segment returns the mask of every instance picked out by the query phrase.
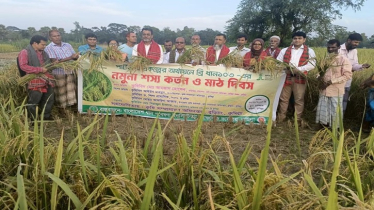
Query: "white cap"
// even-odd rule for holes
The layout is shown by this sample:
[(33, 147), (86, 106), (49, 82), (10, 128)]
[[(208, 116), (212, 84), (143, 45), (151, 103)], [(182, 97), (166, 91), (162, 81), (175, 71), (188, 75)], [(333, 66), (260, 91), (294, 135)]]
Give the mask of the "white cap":
[(275, 35), (273, 36), (271, 36), (270, 39), (275, 38), (279, 40), (280, 42), (280, 37)]

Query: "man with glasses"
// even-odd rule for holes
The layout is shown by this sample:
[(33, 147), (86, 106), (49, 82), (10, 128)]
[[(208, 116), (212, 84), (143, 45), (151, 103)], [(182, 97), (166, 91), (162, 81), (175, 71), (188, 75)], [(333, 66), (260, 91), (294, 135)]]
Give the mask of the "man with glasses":
[(176, 63), (176, 62), (181, 55), (185, 52), (185, 39), (182, 37), (177, 37), (175, 43), (175, 49), (170, 51), (166, 56), (164, 60), (164, 63)]
[(143, 28), (141, 32), (142, 34), (142, 40), (139, 44), (135, 45), (133, 49), (132, 56), (140, 56), (145, 57), (151, 60), (153, 64), (162, 64), (163, 62), (163, 51), (161, 45), (157, 44), (153, 39), (153, 30), (150, 28)]
[(89, 51), (97, 53), (101, 53), (103, 49), (99, 46), (97, 44), (97, 37), (96, 35), (92, 33), (89, 33), (85, 35), (85, 38), (87, 43), (86, 45), (82, 45), (78, 47), (78, 50), (81, 55), (83, 55), (87, 52)]

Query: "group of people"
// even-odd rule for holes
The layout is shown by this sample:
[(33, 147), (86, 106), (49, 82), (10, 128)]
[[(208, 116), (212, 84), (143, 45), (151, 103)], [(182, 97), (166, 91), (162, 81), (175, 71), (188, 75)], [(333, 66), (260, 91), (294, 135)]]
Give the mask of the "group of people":
[[(280, 36), (272, 36), (269, 41), (270, 46), (265, 49), (264, 40), (259, 38), (254, 39), (247, 48), (247, 36), (242, 34), (237, 37), (237, 46), (231, 47), (226, 47), (226, 36), (222, 34), (217, 34), (214, 41), (214, 45), (204, 49), (200, 44), (200, 36), (195, 34), (191, 38), (192, 47), (201, 52), (189, 61), (193, 65), (216, 65), (218, 61), (232, 53), (243, 57), (243, 65), (246, 70), (254, 60), (258, 61), (270, 56), (286, 64), (286, 79), (280, 95), (277, 116), (279, 122), (285, 121), (291, 96), (293, 94), (294, 107), (299, 124), (302, 118), (304, 109), (304, 99), (306, 88), (306, 76), (310, 70), (315, 69), (315, 52), (305, 44), (307, 35), (299, 30), (292, 35), (292, 42), (290, 46), (283, 49), (279, 48)], [(85, 36), (87, 44), (79, 47), (77, 54), (70, 44), (61, 41), (61, 34), (56, 30), (50, 30), (49, 35), (50, 44), (47, 45), (47, 39), (39, 35), (32, 36), (28, 47), (20, 52), (18, 59), (20, 69), (29, 74), (43, 74), (29, 82), (27, 87), (29, 96), (27, 109), (30, 116), (34, 120), (38, 115), (36, 111), (38, 106), (45, 109), (43, 118), (47, 120), (52, 119), (51, 110), (54, 103), (62, 110), (76, 105), (77, 101), (76, 88), (76, 76), (73, 72), (62, 69), (54, 69), (50, 74), (44, 66), (49, 63), (56, 63), (79, 59), (79, 55), (85, 54), (89, 51), (100, 53), (103, 49), (97, 45), (97, 36), (91, 32)], [(371, 67), (369, 64), (358, 64), (357, 47), (362, 40), (362, 36), (358, 33), (350, 34), (345, 43), (341, 44), (338, 40), (334, 39), (327, 41), (327, 53), (333, 58), (333, 62), (324, 74), (318, 77), (320, 94), (315, 121), (321, 126), (332, 126), (336, 118), (338, 105), (343, 108), (343, 114), (347, 105), (352, 77), (352, 72)], [(154, 41), (152, 28), (143, 28), (141, 32), (142, 39), (138, 44), (135, 32), (128, 32), (126, 36), (127, 42), (121, 45), (115, 40), (108, 40), (108, 46), (117, 49), (122, 55), (123, 61), (131, 61), (133, 57), (140, 56), (150, 59), (153, 64), (159, 64), (176, 63), (186, 50), (186, 42), (184, 37), (177, 37), (174, 43), (170, 40), (166, 40), (163, 47)]]

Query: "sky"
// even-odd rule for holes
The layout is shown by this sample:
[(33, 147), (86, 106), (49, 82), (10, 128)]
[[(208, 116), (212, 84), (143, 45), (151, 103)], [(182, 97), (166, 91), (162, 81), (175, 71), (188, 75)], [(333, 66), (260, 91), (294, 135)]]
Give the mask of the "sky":
[[(149, 25), (162, 29), (169, 26), (172, 30), (181, 29), (185, 26), (191, 27), (200, 30), (210, 28), (215, 30), (224, 31), (227, 21), (235, 15), (241, 0), (162, 0), (158, 1), (152, 0), (133, 1), (121, 0), (0, 0), (2, 10), (0, 14), (0, 24), (7, 26), (15, 26), (22, 29), (26, 29), (31, 26), (38, 30), (44, 26), (63, 28), (68, 31), (74, 28), (73, 22), (78, 21), (82, 27), (90, 28), (96, 26), (106, 26), (111, 23), (120, 23), (128, 26), (135, 25), (140, 26)], [(371, 9), (374, 8), (374, 0), (367, 0), (362, 9), (356, 12), (350, 9), (342, 11), (343, 18), (332, 23), (346, 27), (350, 31), (355, 31), (361, 33), (366, 33), (369, 37), (374, 34), (374, 14)]]

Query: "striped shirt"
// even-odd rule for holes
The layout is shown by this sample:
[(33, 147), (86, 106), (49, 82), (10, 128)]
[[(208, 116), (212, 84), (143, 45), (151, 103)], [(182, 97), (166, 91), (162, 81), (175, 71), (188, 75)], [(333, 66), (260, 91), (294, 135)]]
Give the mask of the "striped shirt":
[[(51, 59), (56, 59), (58, 60), (67, 58), (75, 54), (75, 52), (73, 48), (70, 44), (63, 42), (61, 42), (61, 46), (58, 45), (52, 42), (45, 48), (45, 50)], [(61, 68), (57, 68), (59, 69), (55, 69), (51, 72), (54, 74), (60, 75), (63, 74), (71, 74), (74, 72), (70, 71), (65, 71)]]

